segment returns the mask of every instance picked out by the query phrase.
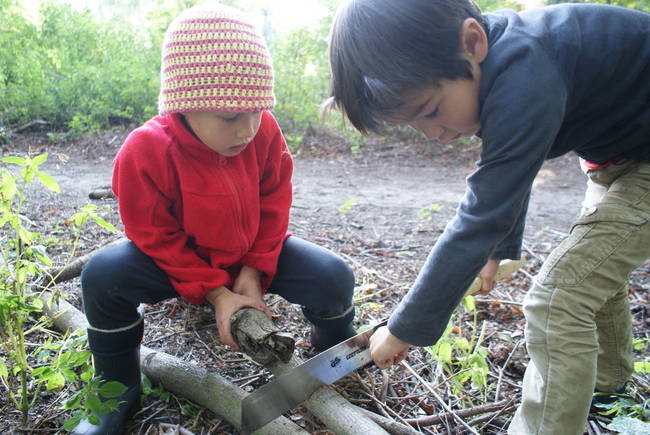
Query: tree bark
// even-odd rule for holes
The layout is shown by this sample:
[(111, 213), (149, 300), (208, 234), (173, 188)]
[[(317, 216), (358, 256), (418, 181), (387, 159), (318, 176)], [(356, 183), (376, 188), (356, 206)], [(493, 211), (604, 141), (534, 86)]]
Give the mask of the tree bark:
[(231, 320), (231, 329), (234, 337), (242, 350), (255, 361), (266, 367), (277, 364), (288, 363), (291, 359), (295, 346), (295, 340), (288, 334), (281, 332), (269, 318), (265, 314), (258, 310), (251, 308), (243, 308), (234, 315)]

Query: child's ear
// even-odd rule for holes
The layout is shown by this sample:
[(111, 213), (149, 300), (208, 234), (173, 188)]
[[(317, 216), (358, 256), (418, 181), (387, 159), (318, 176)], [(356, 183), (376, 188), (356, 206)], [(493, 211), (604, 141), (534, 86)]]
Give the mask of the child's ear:
[(461, 39), (460, 44), (462, 56), (469, 60), (472, 60), (478, 63), (482, 62), (486, 58), (488, 51), (488, 40), (487, 35), (482, 25), (475, 18), (467, 18), (463, 23), (461, 29)]

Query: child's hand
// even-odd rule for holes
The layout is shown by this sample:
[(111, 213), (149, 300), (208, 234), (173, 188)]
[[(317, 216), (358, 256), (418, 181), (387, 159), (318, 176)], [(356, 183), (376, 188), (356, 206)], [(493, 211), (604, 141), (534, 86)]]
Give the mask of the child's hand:
[(222, 286), (209, 292), (205, 297), (214, 307), (216, 324), (218, 329), (221, 342), (231, 347), (236, 350), (240, 350), (231, 333), (231, 324), (230, 319), (233, 314), (245, 307), (250, 307), (263, 311), (268, 310), (265, 304), (258, 299), (252, 298), (246, 295), (237, 294), (232, 292), (227, 288)]
[(233, 292), (237, 294), (244, 295), (256, 300), (264, 307), (262, 310), (270, 319), (271, 313), (263, 298), (263, 293), (261, 287), (261, 282), (260, 273), (257, 269), (247, 266), (243, 266), (233, 285)]
[(410, 345), (391, 334), (386, 326), (377, 329), (370, 338), (370, 342), (369, 346), (372, 358), (376, 365), (381, 369), (387, 368), (398, 363), (406, 358)]
[(489, 259), (483, 267), (477, 276), (481, 279), (481, 289), (475, 293), (484, 295), (489, 293), (493, 289), (495, 285), (495, 278), (499, 265), (499, 260)]

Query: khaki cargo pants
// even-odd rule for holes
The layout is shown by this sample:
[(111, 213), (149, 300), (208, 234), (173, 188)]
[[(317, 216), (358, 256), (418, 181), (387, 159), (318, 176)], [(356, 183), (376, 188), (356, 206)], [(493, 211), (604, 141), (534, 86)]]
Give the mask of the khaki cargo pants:
[(629, 274), (650, 257), (650, 162), (622, 161), (599, 170), (587, 172), (591, 180), (607, 187), (599, 203), (586, 209), (571, 229), (570, 235), (550, 254), (524, 301), (524, 310), (527, 321), (525, 333), (530, 361), (524, 377), (522, 402), (508, 430), (509, 434), (522, 434), (574, 435), (583, 433), (594, 390), (614, 391), (622, 387), (633, 371), (631, 348), (631, 318), (627, 296)]

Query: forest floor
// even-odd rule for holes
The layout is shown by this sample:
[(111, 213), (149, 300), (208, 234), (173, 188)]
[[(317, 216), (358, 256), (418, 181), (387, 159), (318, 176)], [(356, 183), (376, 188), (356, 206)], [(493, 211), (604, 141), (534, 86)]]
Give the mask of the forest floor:
[[(375, 138), (353, 154), (343, 139), (325, 135), (315, 135), (295, 155), (294, 197), (290, 228), (291, 233), (326, 247), (341, 255), (353, 268), (356, 275), (356, 326), (372, 324), (388, 316), (412, 284), (429, 251), (451, 217), (464, 191), (464, 179), (472, 170), (480, 149), (476, 143), (445, 147), (416, 140), (402, 141)], [(480, 331), (488, 362), (487, 388), (473, 388), (468, 382), (460, 387), (453, 373), (444, 370), (451, 367), (434, 362), (425, 348), (411, 349), (408, 361), (455, 410), (512, 400), (473, 426), (482, 434), (504, 433), (520, 396), (522, 376), (528, 360), (523, 339), (524, 319), (521, 304), (531, 280), (550, 251), (566, 236), (580, 208), (585, 182), (574, 154), (548, 161), (536, 179), (525, 232), (526, 267), (510, 279), (499, 283), (489, 295), (478, 297), (474, 314), (460, 307), (454, 319), (453, 335), (477, 341)], [(118, 227), (117, 234), (89, 225), (81, 237), (77, 255), (86, 254), (122, 236), (116, 200), (89, 200), (89, 191), (110, 184), (112, 159), (128, 132), (116, 129), (86, 138), (50, 143), (44, 134), (27, 134), (0, 148), (4, 156), (48, 152), (49, 159), (41, 168), (57, 180), (63, 192), (55, 195), (37, 189), (30, 193), (26, 214), (41, 234), (51, 234), (63, 240), (71, 236), (66, 222), (83, 204), (98, 204), (101, 216)], [(174, 299), (146, 307), (144, 344), (220, 374), (249, 392), (269, 381), (271, 374), (219, 343), (211, 309)], [(383, 373), (371, 366), (336, 383), (336, 388), (353, 403), (398, 420), (422, 418), (443, 412), (439, 402), (399, 366)], [(178, 424), (196, 434), (237, 434), (235, 429), (218, 416), (183, 399), (152, 394), (144, 396), (142, 410), (131, 420), (127, 434), (161, 434), (160, 423)], [(629, 290), (636, 339), (650, 338), (650, 261), (632, 273)], [(267, 298), (277, 325), (297, 338), (296, 350), (304, 359), (314, 354), (308, 343), (308, 326), (298, 308), (275, 296)], [(70, 414), (60, 408), (65, 391), (43, 394), (29, 419), (35, 433), (54, 432)], [(15, 432), (19, 417), (3, 393), (0, 399), (0, 433)], [(302, 407), (289, 414), (291, 419), (312, 433), (330, 433)], [(463, 433), (463, 428), (452, 418), (433, 425), (423, 424), (417, 428), (423, 433)], [(631, 389), (631, 400), (641, 401), (650, 397), (648, 375), (637, 375)], [(606, 433), (610, 418), (591, 413), (586, 434)], [(60, 285), (68, 300), (80, 309), (79, 282), (78, 278)], [(50, 251), (58, 266), (66, 262), (65, 248)], [(636, 353), (637, 360), (647, 359), (647, 354)]]

